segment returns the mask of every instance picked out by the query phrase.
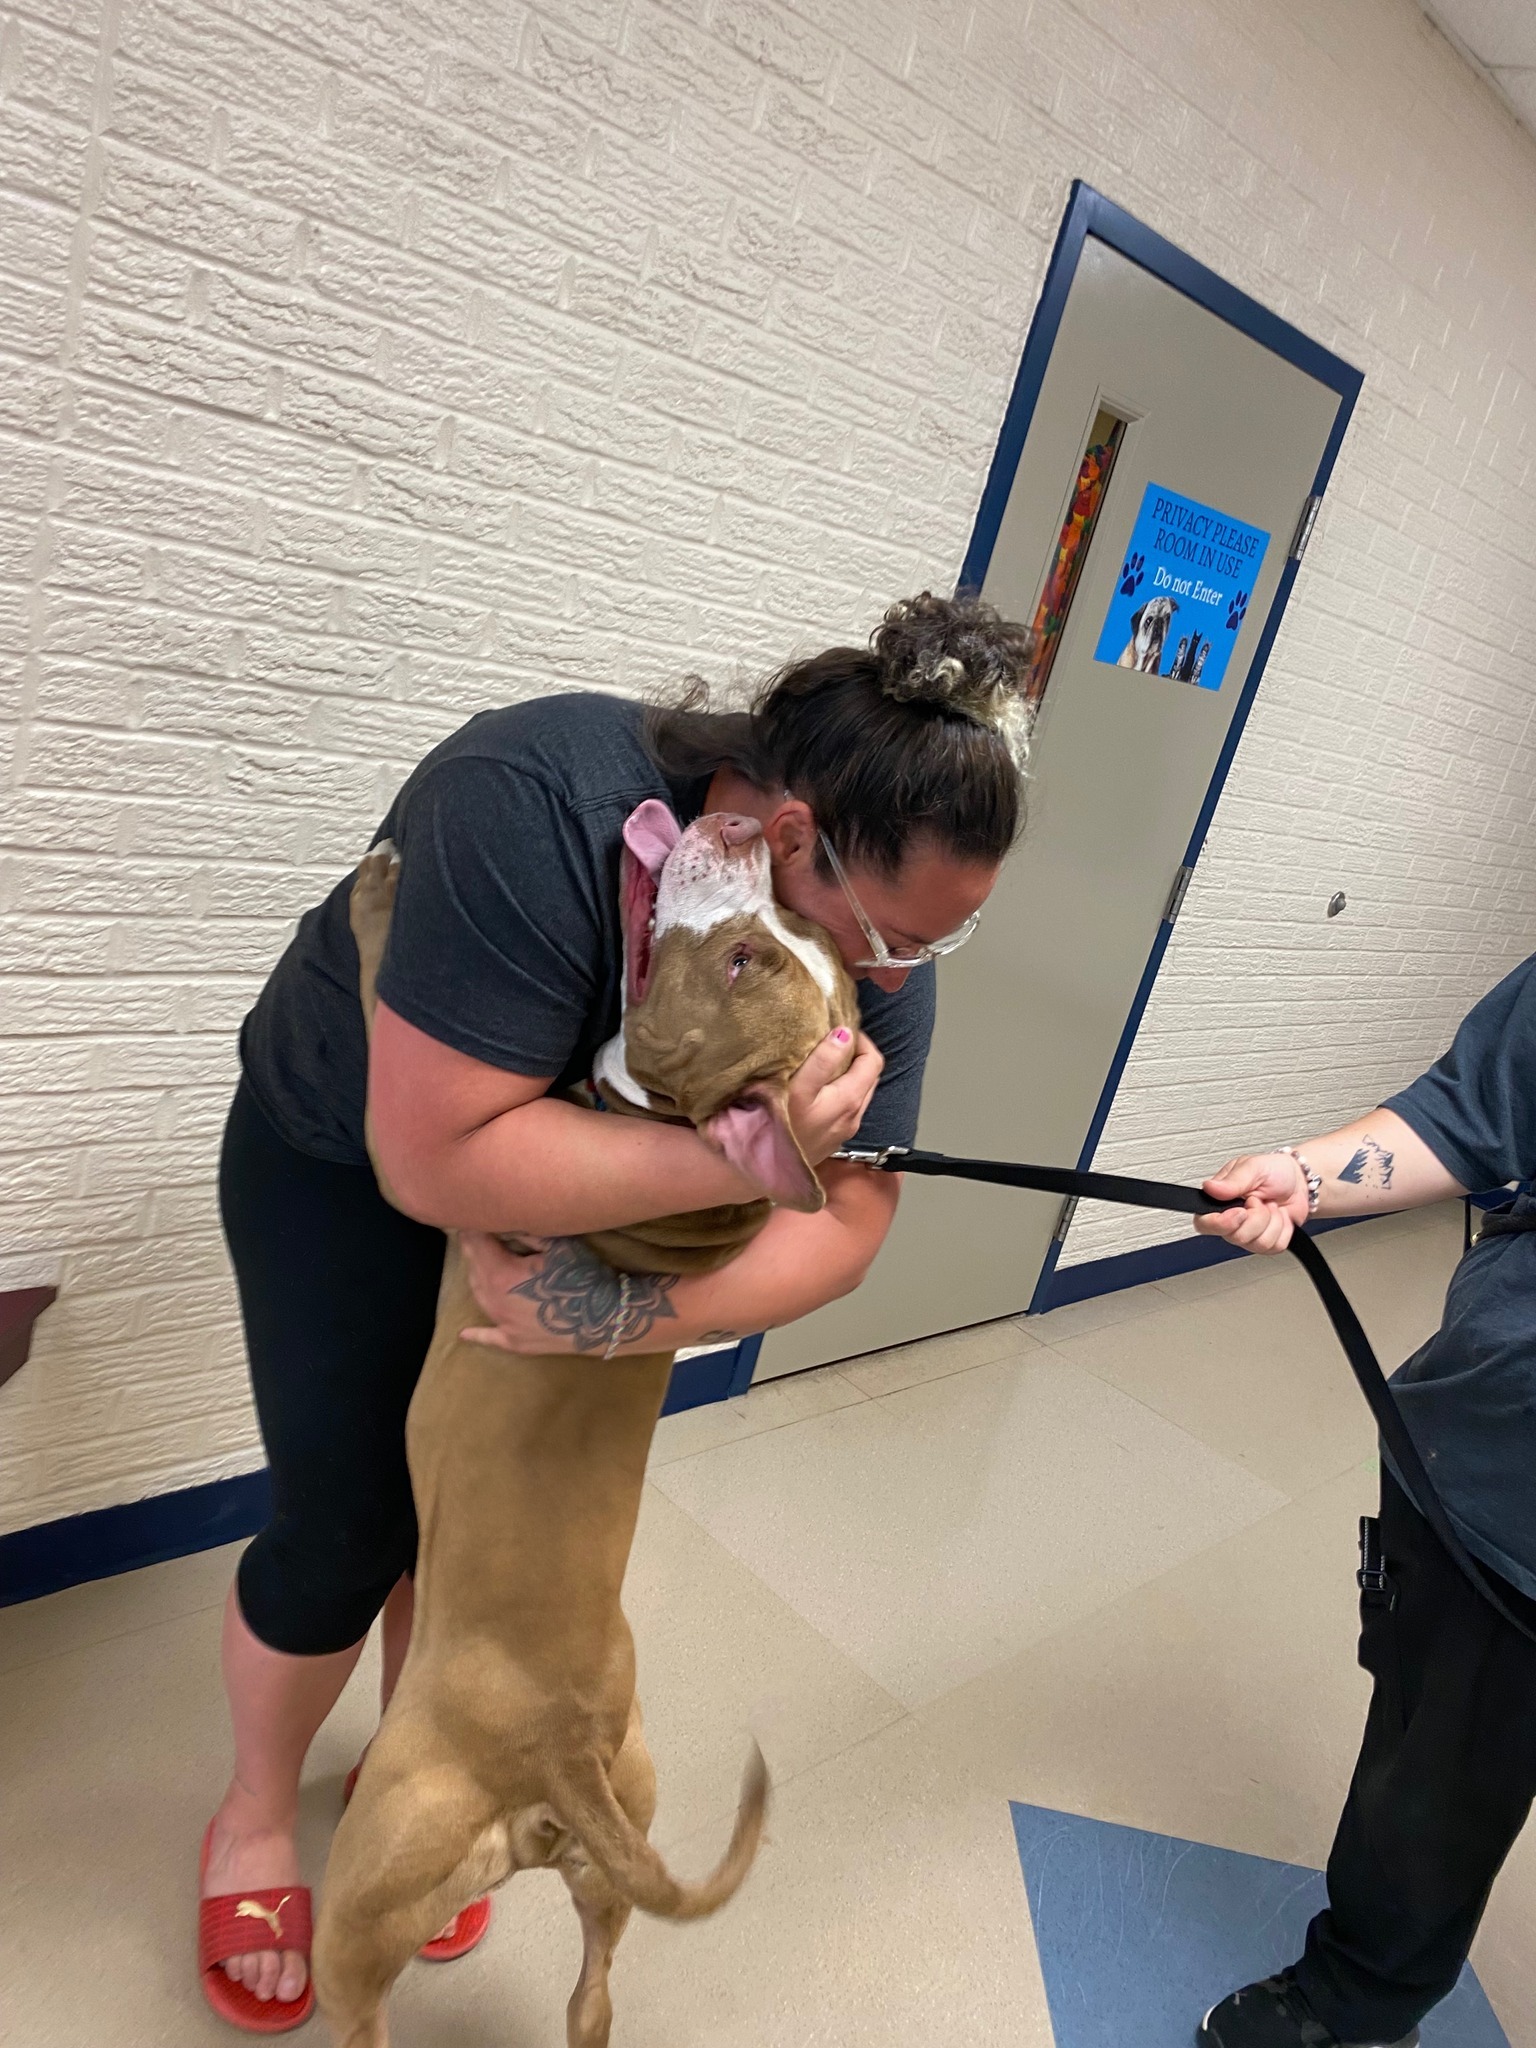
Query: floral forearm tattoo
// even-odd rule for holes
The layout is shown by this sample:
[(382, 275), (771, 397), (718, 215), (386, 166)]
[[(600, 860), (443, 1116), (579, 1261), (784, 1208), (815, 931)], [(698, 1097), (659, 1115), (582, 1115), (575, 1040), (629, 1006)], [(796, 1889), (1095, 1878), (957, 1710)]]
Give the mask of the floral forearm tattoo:
[(571, 1340), (577, 1353), (611, 1355), (621, 1345), (632, 1345), (644, 1339), (658, 1322), (676, 1318), (670, 1295), (679, 1275), (619, 1275), (578, 1240), (560, 1239), (551, 1244), (536, 1275), (508, 1290), (535, 1303), (538, 1322), (553, 1337)]
[(1367, 1134), (1350, 1160), (1340, 1169), (1337, 1178), (1342, 1182), (1363, 1187), (1388, 1190), (1392, 1187), (1395, 1155)]

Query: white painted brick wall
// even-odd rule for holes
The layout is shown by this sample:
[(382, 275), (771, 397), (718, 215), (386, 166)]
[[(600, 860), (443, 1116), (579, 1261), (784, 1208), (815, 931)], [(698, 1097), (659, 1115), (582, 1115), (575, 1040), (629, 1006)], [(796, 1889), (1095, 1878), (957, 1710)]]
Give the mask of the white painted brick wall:
[[(640, 688), (695, 665), (727, 677), (863, 627), (893, 593), (954, 578), (1070, 176), (1081, 174), (1368, 372), (1368, 385), (1282, 639), (1102, 1149), (1108, 1163), (1194, 1173), (1231, 1143), (1304, 1131), (1370, 1101), (1436, 1052), (1463, 1006), (1532, 943), (1530, 566), (1536, 550), (1536, 148), (1405, 0), (794, 0), (21, 0), (0, 15), (0, 1285), (59, 1275), (64, 1290), (26, 1371), (0, 1394), (0, 1529), (247, 1469), (259, 1459), (212, 1190), (237, 1024), (298, 913), (350, 863), (408, 766), (473, 709), (561, 682)], [(1074, 1258), (1164, 1235), (1156, 1221), (1082, 1216)], [(1352, 910), (1327, 926), (1321, 903), (1340, 885)]]

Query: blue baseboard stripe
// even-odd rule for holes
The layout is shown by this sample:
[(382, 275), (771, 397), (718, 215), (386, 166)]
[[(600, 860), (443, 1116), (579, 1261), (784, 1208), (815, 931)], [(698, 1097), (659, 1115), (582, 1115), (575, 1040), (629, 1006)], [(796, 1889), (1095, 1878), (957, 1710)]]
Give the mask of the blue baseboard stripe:
[[(269, 1513), (268, 1473), (262, 1469), (170, 1493), (49, 1522), (0, 1537), (0, 1607), (19, 1603), (81, 1583), (111, 1576), (249, 1537), (264, 1525)], [(752, 1338), (741, 1344), (681, 1361), (674, 1370), (663, 1411), (670, 1414), (744, 1393), (754, 1370), (762, 1338)]]
[[(729, 1398), (738, 1390), (736, 1384), (741, 1352), (746, 1346), (734, 1345), (728, 1348), (681, 1360), (674, 1366), (662, 1413), (668, 1415)], [(748, 1380), (756, 1355), (754, 1350), (748, 1369)], [(760, 1339), (750, 1341), (760, 1346)]]
[(87, 1581), (99, 1579), (251, 1536), (267, 1520), (270, 1492), (265, 1468), (163, 1495), (53, 1521), (0, 1537), (0, 1606), (11, 1605)]

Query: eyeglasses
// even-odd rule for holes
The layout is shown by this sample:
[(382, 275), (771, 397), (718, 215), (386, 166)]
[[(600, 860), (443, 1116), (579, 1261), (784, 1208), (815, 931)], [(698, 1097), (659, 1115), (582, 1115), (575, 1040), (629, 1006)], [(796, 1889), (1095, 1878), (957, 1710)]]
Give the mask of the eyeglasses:
[(914, 968), (955, 951), (974, 935), (980, 920), (980, 911), (975, 912), (956, 931), (932, 943), (920, 945), (908, 952), (893, 952), (878, 931), (856, 895), (845, 870), (825, 832), (819, 830), (819, 841), (834, 874), (870, 948), (871, 957), (850, 963), (857, 968), (900, 971)]

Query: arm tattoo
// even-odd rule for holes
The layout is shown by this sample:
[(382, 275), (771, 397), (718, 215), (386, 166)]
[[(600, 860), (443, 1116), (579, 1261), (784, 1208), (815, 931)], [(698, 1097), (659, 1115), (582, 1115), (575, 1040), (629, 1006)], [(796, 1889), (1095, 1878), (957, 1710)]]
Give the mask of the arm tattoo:
[(739, 1330), (721, 1328), (703, 1331), (698, 1341), (702, 1343), (713, 1342), (739, 1342), (742, 1334)]
[(676, 1318), (670, 1295), (679, 1275), (619, 1275), (578, 1240), (560, 1239), (551, 1244), (536, 1275), (508, 1290), (535, 1303), (539, 1325), (555, 1337), (572, 1339), (578, 1353), (602, 1353), (643, 1340), (658, 1321)]
[(1393, 1183), (1394, 1153), (1384, 1148), (1367, 1134), (1353, 1156), (1337, 1175), (1339, 1181), (1367, 1188), (1390, 1189)]

